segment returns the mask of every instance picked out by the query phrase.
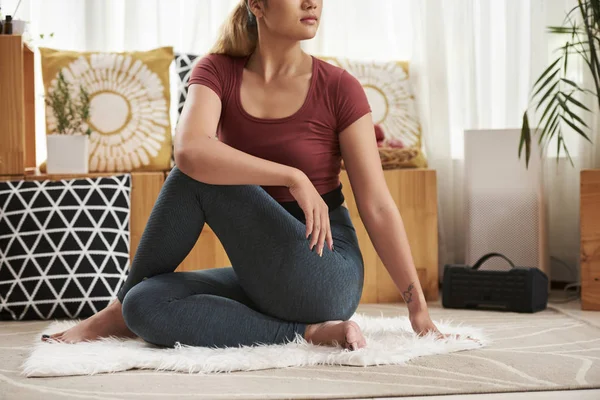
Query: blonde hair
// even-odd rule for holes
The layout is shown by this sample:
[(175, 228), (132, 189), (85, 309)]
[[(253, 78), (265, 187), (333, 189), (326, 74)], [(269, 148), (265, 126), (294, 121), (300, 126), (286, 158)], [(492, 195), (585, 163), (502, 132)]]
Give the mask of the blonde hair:
[(216, 42), (209, 51), (210, 54), (224, 54), (232, 56), (245, 56), (249, 55), (255, 50), (258, 39), (258, 32), (256, 18), (250, 12), (248, 4), (248, 0), (241, 0), (220, 28), (219, 36)]

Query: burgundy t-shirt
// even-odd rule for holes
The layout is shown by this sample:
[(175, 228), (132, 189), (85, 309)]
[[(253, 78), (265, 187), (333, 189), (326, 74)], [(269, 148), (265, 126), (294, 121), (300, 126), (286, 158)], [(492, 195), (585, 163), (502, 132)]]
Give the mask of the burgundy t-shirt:
[[(202, 57), (194, 67), (187, 85), (202, 84), (212, 89), (222, 101), (222, 110), (217, 131), (218, 140), (239, 150), (257, 157), (298, 168), (306, 174), (320, 194), (330, 192), (340, 186), (341, 155), (338, 134), (358, 119), (371, 111), (366, 95), (359, 81), (345, 70), (317, 58), (313, 56), (313, 70), (308, 93), (304, 103), (298, 111), (288, 117), (273, 119), (257, 118), (249, 114), (242, 108), (240, 98), (240, 86), (243, 70), (249, 57), (234, 57), (226, 55), (209, 54)], [(278, 202), (296, 201), (286, 186), (261, 186)]]

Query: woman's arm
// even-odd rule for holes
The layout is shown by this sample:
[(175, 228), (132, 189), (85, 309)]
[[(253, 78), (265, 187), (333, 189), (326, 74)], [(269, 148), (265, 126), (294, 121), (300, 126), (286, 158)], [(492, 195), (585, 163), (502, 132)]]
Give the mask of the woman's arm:
[(211, 184), (233, 185), (238, 184), (252, 184), (268, 186), (290, 186), (299, 180), (305, 178), (305, 174), (299, 169), (256, 157), (229, 146), (215, 139), (222, 106), (221, 100), (214, 91), (203, 85), (190, 85), (185, 103), (178, 123), (174, 140), (175, 163), (179, 169), (187, 175), (199, 181)]
[(190, 85), (187, 96), (177, 128), (174, 144), (175, 162), (181, 171), (195, 180), (211, 184), (229, 185), (248, 184), (270, 186), (287, 186), (305, 214), (306, 237), (311, 236), (308, 245), (310, 249), (316, 251), (321, 257), (325, 243), (332, 250), (333, 242), (327, 205), (305, 173), (299, 169), (253, 156), (214, 139), (220, 117), (222, 104), (218, 95), (209, 87), (202, 85)]
[[(439, 338), (447, 338), (454, 335), (441, 333), (430, 318), (427, 306), (412, 257), (402, 219), (386, 184), (376, 142), (372, 117), (369, 113), (354, 122), (340, 133), (340, 143), (341, 151), (360, 215), (376, 250), (407, 304), (410, 315), (409, 317), (413, 330), (420, 336), (433, 333)], [(478, 341), (467, 335), (468, 340)]]
[(371, 114), (367, 114), (356, 121), (340, 133), (340, 147), (359, 213), (375, 249), (406, 302), (411, 315), (423, 311), (428, 311), (422, 288), (418, 278), (402, 218), (390, 193), (385, 180), (376, 142), (373, 123)]

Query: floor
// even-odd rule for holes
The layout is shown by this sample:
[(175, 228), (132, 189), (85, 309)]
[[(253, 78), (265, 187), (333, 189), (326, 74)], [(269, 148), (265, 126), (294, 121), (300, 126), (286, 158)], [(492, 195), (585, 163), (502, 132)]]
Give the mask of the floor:
[[(402, 397), (403, 399), (422, 400), (526, 400), (535, 400), (539, 399), (550, 400), (596, 400), (600, 399), (600, 389), (587, 390), (552, 391), (534, 392), (508, 393), (485, 394), (463, 395), (431, 396)], [(559, 304), (552, 304), (556, 307), (560, 308), (571, 316), (579, 318), (600, 327), (600, 311), (585, 311), (581, 310), (581, 303), (578, 298), (571, 301)], [(550, 296), (549, 302), (552, 303), (553, 299), (564, 299), (564, 292), (561, 290), (552, 290)], [(384, 400), (399, 399), (399, 397), (394, 398), (379, 398)]]
[[(538, 392), (533, 392), (513, 393), (465, 395), (434, 396), (402, 397), (402, 399), (435, 400), (441, 399), (446, 400), (477, 400), (481, 399), (490, 400), (528, 400), (532, 399), (557, 400), (573, 399), (574, 400), (596, 400), (600, 399), (600, 390), (568, 390), (570, 391)], [(382, 400), (399, 399), (401, 398), (377, 398)]]
[[(6, 392), (2, 387), (8, 383), (0, 379), (0, 399), (18, 398), (37, 399), (41, 393), (48, 398), (67, 398), (62, 396), (66, 393), (70, 394), (69, 398), (93, 398), (100, 399), (115, 397), (104, 397), (94, 395), (99, 393), (106, 394), (125, 394), (121, 392), (124, 386), (118, 385), (115, 386), (114, 377), (105, 374), (97, 376), (94, 380), (93, 385), (89, 385), (89, 382), (82, 382), (79, 378), (57, 378), (49, 382), (44, 381), (48, 378), (37, 378), (30, 381), (17, 379), (15, 375), (11, 375), (13, 369), (16, 369), (16, 361), (11, 363), (11, 354), (14, 360), (20, 360), (24, 355), (27, 347), (19, 347), (17, 343), (7, 359), (0, 357), (0, 371), (7, 374), (6, 376), (12, 379), (12, 391)], [(290, 375), (290, 372), (281, 370), (270, 371), (260, 371), (252, 372), (253, 377), (248, 377), (255, 380), (248, 381), (244, 385), (240, 385), (240, 379), (244, 373), (240, 373), (240, 376), (234, 377), (235, 381), (234, 386), (238, 385), (242, 388), (236, 393), (243, 393), (244, 388), (257, 393), (263, 393), (261, 389), (274, 390), (279, 386), (286, 387), (294, 378), (294, 382), (308, 379), (317, 380), (321, 383), (309, 386), (320, 387), (321, 389), (338, 390), (339, 381), (331, 385), (333, 375), (337, 380), (339, 371), (335, 371), (336, 368), (324, 368), (323, 371), (315, 371), (309, 368), (305, 371), (299, 368)], [(376, 397), (390, 399), (394, 398), (431, 400), (482, 399), (572, 399), (583, 399), (587, 400), (596, 399), (600, 399), (600, 389), (593, 389), (542, 391), (544, 386), (540, 386), (540, 391), (483, 394), (463, 395), (433, 395), (425, 396), (421, 395), (398, 397)], [(596, 338), (597, 329), (595, 327), (600, 328), (600, 312), (586, 311), (581, 311), (581, 304), (578, 299), (574, 299), (567, 302), (561, 302), (565, 297), (565, 292), (561, 290), (553, 290), (550, 295), (549, 304), (576, 319), (582, 320), (587, 323), (594, 327), (587, 326), (573, 333), (584, 333), (586, 329), (594, 332), (593, 334), (587, 333), (587, 338)], [(399, 371), (391, 369), (392, 371), (385, 370), (376, 372), (363, 384), (359, 378), (354, 382), (347, 380), (343, 387), (347, 389), (353, 384), (358, 386), (356, 391), (350, 390), (349, 393), (356, 393), (355, 398), (374, 398), (372, 397), (360, 397), (361, 392), (370, 394), (374, 391), (364, 390), (360, 390), (369, 385), (377, 385), (381, 382), (384, 385), (388, 384), (393, 385), (402, 385), (401, 379), (406, 379), (406, 373), (412, 373), (409, 371)], [(155, 396), (162, 394), (162, 390), (169, 390), (167, 386), (174, 386), (183, 392), (188, 394), (197, 392), (189, 391), (189, 387), (198, 383), (190, 383), (186, 381), (187, 376), (179, 376), (183, 374), (174, 374), (171, 377), (168, 373), (164, 373), (159, 377), (154, 376), (152, 383), (153, 390), (151, 393)], [(140, 390), (148, 390), (148, 382), (133, 375), (142, 375), (148, 372), (142, 371), (128, 371), (120, 374), (121, 379), (128, 383), (126, 385), (130, 391), (128, 398), (138, 397), (140, 392), (134, 384), (134, 380), (137, 378), (140, 385)], [(203, 390), (205, 394), (215, 393), (219, 393), (223, 386), (229, 386), (220, 380), (228, 377), (219, 377), (214, 380), (203, 382)], [(477, 363), (470, 363), (469, 360), (461, 360), (459, 368), (454, 363), (451, 367), (464, 372), (469, 371), (469, 367), (477, 366)], [(538, 367), (549, 369), (555, 373), (561, 369), (552, 368), (551, 362), (546, 362), (546, 358), (540, 358), (536, 357)], [(27, 385), (40, 385), (45, 389), (56, 389), (56, 387), (63, 388), (63, 392), (57, 391), (53, 392), (49, 391), (46, 393), (37, 386), (34, 390)], [(480, 372), (478, 369), (472, 370), (470, 375), (461, 374), (469, 379), (465, 381), (475, 382), (473, 376)], [(445, 357), (440, 355), (436, 360), (431, 359), (429, 363), (444, 365)], [(441, 301), (428, 301), (428, 303), (435, 314), (434, 308), (439, 308)], [(19, 395), (10, 396), (9, 393), (26, 392), (21, 389), (27, 389), (30, 395), (26, 397)], [(418, 359), (413, 365), (426, 368), (428, 364), (427, 360), (422, 360), (419, 364)], [(402, 391), (388, 391), (382, 390), (380, 395), (384, 396), (388, 396), (393, 393), (402, 393)], [(504, 359), (498, 358), (498, 360), (505, 361), (510, 365), (510, 360), (515, 360), (515, 358), (508, 358)], [(118, 392), (111, 392), (112, 389), (108, 383), (108, 382), (118, 389)], [(525, 326), (533, 322), (529, 316), (525, 321)], [(281, 379), (269, 375), (282, 374)], [(495, 378), (503, 378), (495, 373), (491, 375)], [(167, 379), (168, 383), (162, 384), (160, 379)], [(74, 382), (60, 382), (67, 379), (71, 379)], [(543, 342), (543, 338), (538, 341), (532, 344), (537, 344)], [(405, 305), (398, 304), (393, 306), (405, 307)], [(322, 390), (318, 393), (327, 393), (327, 390)], [(218, 398), (232, 398), (229, 396), (222, 396)], [(408, 386), (416, 382), (408, 381)], [(390, 377), (395, 374), (401, 378)], [(389, 309), (383, 309), (387, 314)], [(179, 379), (175, 384), (173, 379)], [(522, 322), (521, 329), (525, 329)], [(425, 384), (430, 384), (430, 381), (426, 381)], [(329, 382), (326, 386), (323, 382)], [(197, 397), (193, 395), (188, 398)], [(507, 330), (506, 326), (505, 328), (500, 330)], [(156, 393), (154, 390), (160, 390)], [(595, 382), (599, 382), (596, 378)], [(25, 339), (29, 340), (27, 336)]]

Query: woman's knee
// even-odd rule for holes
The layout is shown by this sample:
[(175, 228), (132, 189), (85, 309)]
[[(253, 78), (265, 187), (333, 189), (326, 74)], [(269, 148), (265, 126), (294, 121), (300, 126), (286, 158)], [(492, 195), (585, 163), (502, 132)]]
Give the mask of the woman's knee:
[(324, 314), (328, 315), (328, 320), (348, 320), (353, 316), (357, 309), (362, 295), (362, 285), (348, 284), (337, 290), (331, 290), (323, 294), (323, 297), (321, 302)]
[(199, 183), (179, 169), (177, 166), (174, 166), (169, 173), (166, 179), (165, 184), (180, 186), (187, 185), (195, 183)]
[(336, 320), (340, 320), (347, 321), (353, 316), (358, 306), (360, 298), (354, 295), (340, 293), (333, 296), (324, 296), (315, 304), (311, 314), (311, 321), (312, 323)]
[(156, 296), (150, 293), (149, 286), (145, 284), (147, 281), (142, 281), (130, 289), (125, 296), (122, 303), (122, 310), (124, 321), (129, 329), (139, 336), (143, 336), (140, 333), (144, 330), (144, 326), (148, 324), (152, 318), (153, 312), (156, 313)]
[(332, 314), (330, 320), (341, 320), (346, 321), (350, 319), (354, 314), (358, 306), (358, 302), (354, 297), (350, 296), (343, 299), (343, 300), (338, 302), (336, 308), (330, 313)]

